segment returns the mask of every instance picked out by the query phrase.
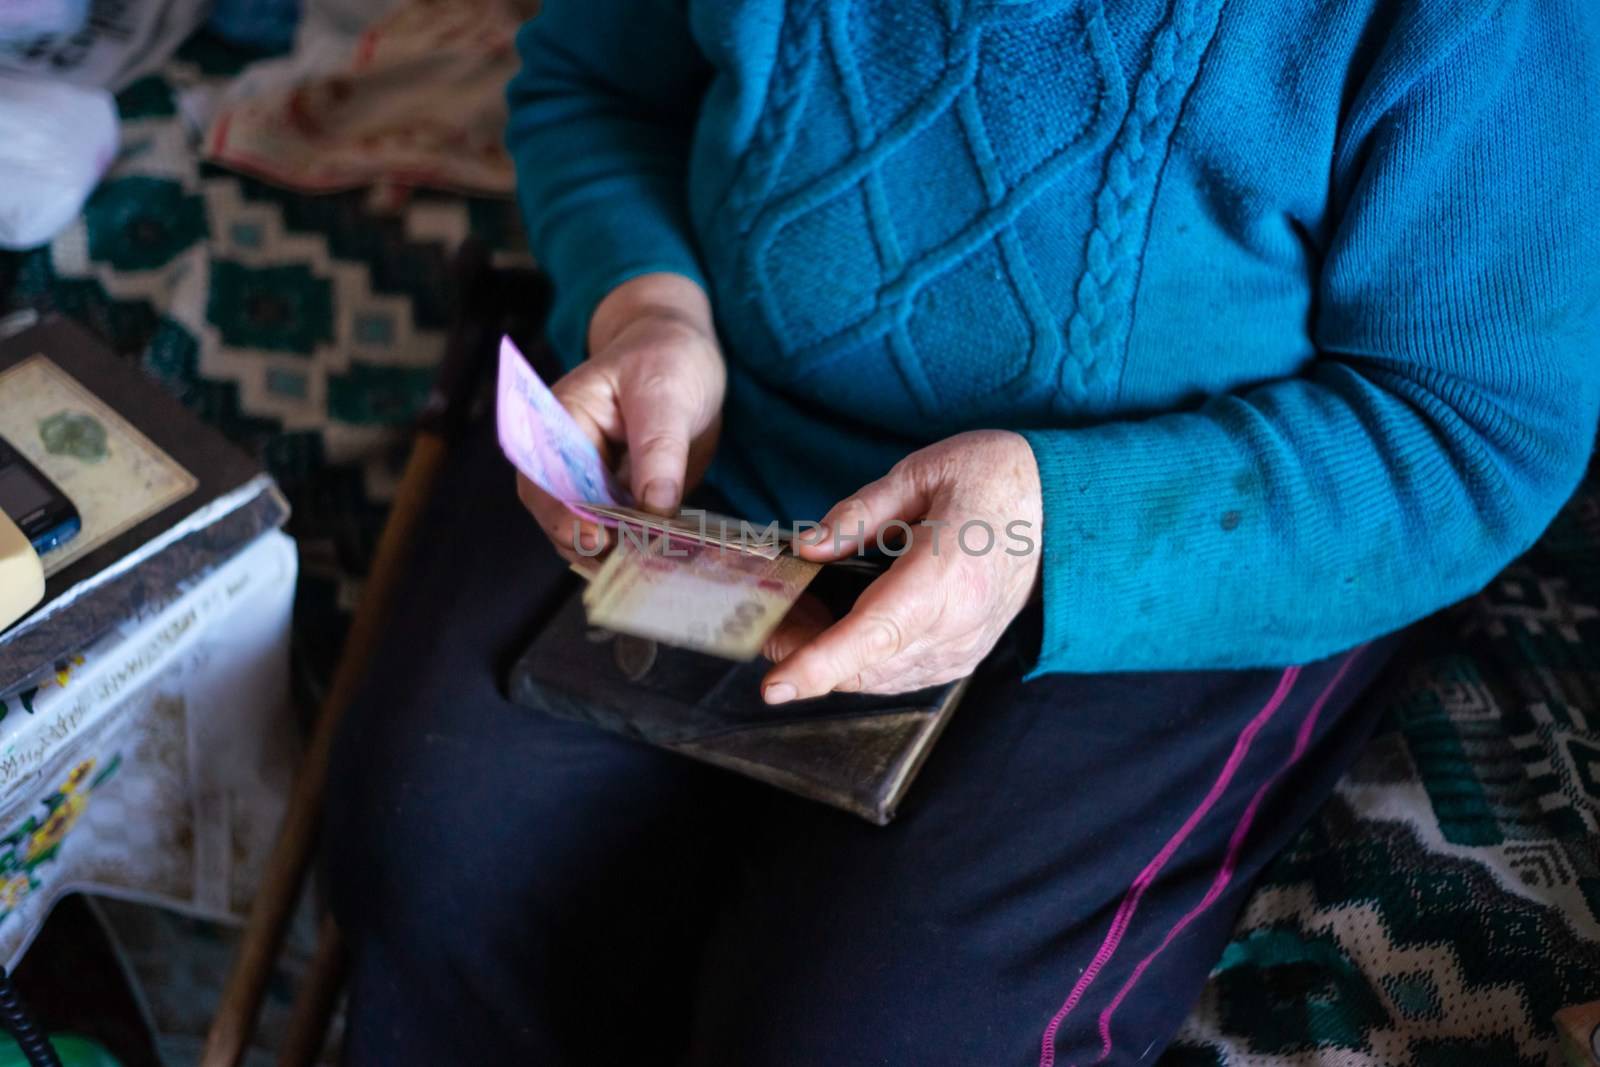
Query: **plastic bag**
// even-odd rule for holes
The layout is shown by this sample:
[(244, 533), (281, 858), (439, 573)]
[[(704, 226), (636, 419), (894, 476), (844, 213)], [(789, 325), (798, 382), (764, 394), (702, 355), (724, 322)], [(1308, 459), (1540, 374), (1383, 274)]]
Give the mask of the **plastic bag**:
[(103, 90), (79, 87), (58, 82), (0, 73), (0, 176), (0, 248), (22, 251), (48, 242), (77, 216), (84, 202), (115, 155), (118, 145), (117, 117), (112, 96)]
[[(210, 0), (90, 0), (87, 20), (75, 29), (39, 36), (29, 41), (0, 42), (0, 69), (118, 91), (144, 74), (159, 68), (204, 19)], [(0, 0), (1, 7), (13, 0)]]
[(27, 45), (40, 36), (69, 35), (77, 32), (85, 25), (88, 9), (88, 0), (0, 0), (0, 45)]

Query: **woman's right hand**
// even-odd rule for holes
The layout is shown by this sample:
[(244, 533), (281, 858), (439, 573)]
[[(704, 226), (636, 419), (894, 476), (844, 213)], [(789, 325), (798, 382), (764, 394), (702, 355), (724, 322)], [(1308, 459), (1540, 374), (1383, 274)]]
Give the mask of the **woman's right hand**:
[[(726, 385), (726, 368), (715, 336), (708, 297), (697, 283), (679, 274), (655, 273), (634, 277), (615, 288), (600, 302), (591, 318), (588, 341), (589, 358), (554, 384), (551, 389), (599, 449), (609, 465), (623, 474), (639, 506), (662, 513), (678, 509), (685, 491), (699, 481), (714, 451)], [(605, 541), (605, 528), (579, 520), (561, 503), (518, 474), (518, 495), (560, 552), (568, 561), (578, 558), (577, 544), (591, 557)]]

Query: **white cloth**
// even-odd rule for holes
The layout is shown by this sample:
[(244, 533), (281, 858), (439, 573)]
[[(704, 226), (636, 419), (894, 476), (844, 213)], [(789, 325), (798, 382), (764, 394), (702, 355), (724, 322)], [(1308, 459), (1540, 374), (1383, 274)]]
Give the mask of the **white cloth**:
[[(533, 9), (532, 0), (452, 0), (447, 4), (418, 0), (378, 0), (366, 5), (344, 0), (314, 0), (307, 9), (291, 56), (256, 64), (241, 74), (217, 101), (202, 90), (187, 95), (182, 111), (191, 121), (209, 117), (203, 152), (208, 161), (295, 190), (316, 193), (363, 187), (432, 188), (510, 197), (514, 189), (514, 169), (504, 146), (505, 86), (517, 69), (514, 35)], [(386, 9), (388, 13), (366, 24), (357, 14)]]

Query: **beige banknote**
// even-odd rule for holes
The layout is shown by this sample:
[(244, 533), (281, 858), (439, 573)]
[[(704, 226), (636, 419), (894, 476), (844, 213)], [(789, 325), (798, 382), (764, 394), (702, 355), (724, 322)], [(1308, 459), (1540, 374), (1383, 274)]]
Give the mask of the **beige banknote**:
[(583, 600), (590, 625), (738, 660), (755, 658), (765, 641), (821, 567), (817, 564), (784, 553), (772, 559), (703, 542), (656, 536), (642, 544), (633, 538), (622, 539), (584, 591)]
[(591, 503), (580, 503), (575, 507), (603, 519), (610, 519), (629, 527), (654, 533), (667, 533), (772, 559), (782, 553), (787, 536), (779, 531), (777, 526), (761, 527), (713, 512), (685, 509), (677, 516), (661, 516), (630, 507)]

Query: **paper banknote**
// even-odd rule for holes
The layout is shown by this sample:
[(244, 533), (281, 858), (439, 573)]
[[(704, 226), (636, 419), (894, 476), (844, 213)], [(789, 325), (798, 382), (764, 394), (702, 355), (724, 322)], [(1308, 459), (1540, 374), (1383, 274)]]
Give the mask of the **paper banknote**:
[(606, 526), (625, 526), (751, 553), (769, 559), (776, 558), (784, 549), (788, 538), (774, 527), (761, 527), (713, 512), (685, 508), (676, 516), (660, 516), (632, 508), (593, 504), (582, 509)]
[(628, 506), (630, 496), (617, 482), (596, 448), (509, 338), (502, 338), (497, 388), (496, 421), (502, 452), (524, 476), (571, 508), (579, 516), (611, 527), (626, 524), (741, 549), (768, 558), (777, 556), (782, 546), (782, 536), (714, 513), (686, 509), (677, 517), (659, 516)]
[(497, 387), (496, 420), (501, 450), (523, 475), (554, 497), (570, 504), (592, 503), (617, 506), (630, 500), (616, 482), (596, 447), (527, 362), (508, 336), (501, 341)]
[(594, 626), (739, 660), (752, 659), (820, 567), (789, 554), (787, 537), (773, 529), (753, 527), (722, 515), (686, 509), (677, 516), (662, 517), (634, 509), (594, 445), (507, 337), (501, 344), (496, 417), (501, 449), (523, 475), (583, 517), (620, 529), (605, 560), (581, 558), (571, 568), (590, 582), (583, 596), (587, 616)]
[(820, 565), (785, 554), (771, 559), (714, 545), (656, 535), (646, 539), (623, 538), (584, 591), (585, 610), (591, 625), (738, 660), (755, 658), (767, 638), (819, 570)]

